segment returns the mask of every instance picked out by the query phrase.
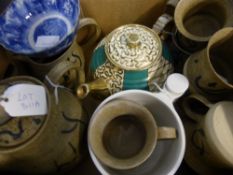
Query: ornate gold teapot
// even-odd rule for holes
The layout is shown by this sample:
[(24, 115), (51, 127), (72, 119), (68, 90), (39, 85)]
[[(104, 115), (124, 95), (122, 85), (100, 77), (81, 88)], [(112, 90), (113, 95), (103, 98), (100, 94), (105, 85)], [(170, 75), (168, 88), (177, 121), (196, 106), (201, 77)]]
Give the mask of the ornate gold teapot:
[(95, 49), (90, 63), (89, 78), (92, 82), (81, 84), (76, 91), (79, 98), (85, 98), (91, 91), (102, 95), (106, 97), (107, 96), (122, 90), (135, 89), (152, 90), (151, 82), (156, 81), (160, 86), (164, 83), (168, 75), (172, 73), (173, 69), (169, 52), (166, 46), (162, 42), (160, 38), (156, 32), (146, 26), (135, 24), (129, 24), (120, 27), (114, 30), (101, 41)]

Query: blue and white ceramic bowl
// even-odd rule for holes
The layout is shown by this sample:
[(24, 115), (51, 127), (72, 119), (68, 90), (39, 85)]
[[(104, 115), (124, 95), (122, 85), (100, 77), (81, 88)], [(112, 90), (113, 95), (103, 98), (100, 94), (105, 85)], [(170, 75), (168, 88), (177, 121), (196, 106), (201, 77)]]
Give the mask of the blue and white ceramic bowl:
[(13, 0), (2, 13), (0, 17), (0, 44), (7, 49), (15, 53), (29, 55), (33, 56), (40, 55), (45, 56), (43, 57), (56, 55), (66, 49), (71, 43), (75, 35), (77, 29), (80, 10), (79, 0)]

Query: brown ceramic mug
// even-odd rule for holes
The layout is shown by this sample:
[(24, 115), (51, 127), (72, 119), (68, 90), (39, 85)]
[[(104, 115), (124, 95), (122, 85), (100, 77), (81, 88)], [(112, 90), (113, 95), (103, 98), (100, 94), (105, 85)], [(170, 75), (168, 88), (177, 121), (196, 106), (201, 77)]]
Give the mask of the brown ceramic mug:
[(224, 95), (232, 93), (233, 89), (233, 68), (232, 70), (233, 64), (232, 56), (233, 54), (233, 27), (224, 28), (215, 33), (211, 38), (209, 42), (207, 47), (203, 50), (191, 55), (186, 62), (184, 68), (184, 73), (190, 81), (190, 89), (197, 92), (202, 94), (207, 98), (212, 97), (218, 99), (222, 99)]
[[(188, 135), (189, 139), (186, 153), (185, 158), (189, 165), (194, 168), (197, 172), (202, 171), (210, 167), (221, 168), (224, 170), (231, 169), (233, 168), (233, 145), (231, 141), (233, 137), (232, 128), (233, 130), (233, 120), (232, 116), (233, 110), (233, 102), (229, 101), (221, 101), (214, 104), (210, 102), (204, 97), (197, 94), (193, 94), (189, 96), (184, 98), (183, 103), (183, 108), (187, 116), (193, 120), (195, 124), (187, 125)], [(202, 167), (206, 165), (206, 168)]]
[[(43, 80), (50, 70), (58, 64), (62, 62), (69, 62), (72, 64), (76, 65), (76, 70), (81, 70), (81, 68), (84, 72), (84, 62), (85, 60), (83, 52), (81, 46), (85, 47), (96, 41), (100, 36), (101, 29), (95, 20), (91, 18), (82, 18), (80, 19), (79, 28), (77, 34), (72, 43), (68, 48), (58, 55), (53, 56), (49, 58), (32, 58), (25, 55), (20, 55), (9, 53), (9, 57), (18, 60), (25, 62), (28, 66), (33, 76), (37, 77), (41, 80)], [(88, 31), (88, 33), (82, 36), (78, 36), (83, 34), (78, 32), (82, 32), (80, 31), (84, 30)]]
[(149, 111), (146, 107), (137, 103), (127, 100), (120, 99), (116, 99), (111, 101), (106, 104), (100, 109), (93, 114), (93, 119), (88, 134), (88, 141), (91, 148), (96, 156), (103, 164), (114, 169), (123, 170), (134, 168), (138, 166), (148, 159), (154, 150), (158, 141), (162, 139), (176, 139), (176, 129), (171, 127), (158, 127), (155, 120), (153, 115)]
[(177, 29), (175, 33), (175, 40), (177, 45), (188, 53), (192, 53), (201, 49), (205, 47), (207, 42), (213, 34), (222, 28), (232, 26), (233, 24), (233, 2), (230, 0), (220, 0), (222, 1), (216, 0), (180, 0), (176, 7), (174, 17), (175, 22)]
[[(71, 81), (78, 83), (79, 79), (81, 81), (80, 83), (84, 81), (84, 78), (81, 78), (82, 74), (78, 74), (82, 71), (84, 71), (84, 63), (85, 59), (81, 48), (77, 43), (75, 39), (73, 42), (66, 51), (57, 57), (55, 57), (46, 61), (42, 61), (40, 62), (31, 58), (27, 56), (19, 55), (12, 55), (12, 54), (8, 52), (8, 56), (14, 60), (12, 61), (15, 61), (25, 63), (24, 65), (28, 67), (28, 71), (35, 77), (36, 77), (42, 81), (44, 80), (47, 74), (52, 74), (49, 72), (54, 72), (53, 69), (58, 69), (55, 67), (62, 67), (59, 65), (63, 65), (63, 69), (60, 69), (58, 75), (60, 79), (59, 84), (65, 85), (67, 84), (66, 80)], [(56, 81), (58, 80), (53, 80), (54, 75), (50, 77), (51, 81), (57, 82)], [(75, 70), (76, 72), (75, 76), (73, 76)], [(70, 65), (72, 65), (72, 69), (71, 70)], [(63, 72), (62, 76), (60, 73)]]

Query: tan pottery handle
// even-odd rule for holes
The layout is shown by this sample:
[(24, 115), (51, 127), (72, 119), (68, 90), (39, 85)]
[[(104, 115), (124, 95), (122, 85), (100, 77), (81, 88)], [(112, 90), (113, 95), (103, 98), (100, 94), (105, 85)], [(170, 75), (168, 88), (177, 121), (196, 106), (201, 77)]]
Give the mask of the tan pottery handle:
[(78, 31), (83, 29), (86, 28), (88, 29), (88, 33), (90, 33), (90, 35), (87, 35), (84, 40), (80, 42), (79, 45), (84, 48), (85, 48), (93, 44), (100, 38), (101, 34), (101, 29), (98, 23), (93, 18), (83, 17), (85, 18), (81, 18), (79, 23), (79, 27)]
[(168, 0), (166, 4), (165, 11), (167, 13), (173, 16), (174, 16), (174, 12), (176, 7), (180, 0)]
[(201, 121), (206, 114), (210, 107), (213, 106), (207, 99), (197, 94), (192, 94), (190, 95), (184, 99), (183, 103), (182, 107), (183, 106), (184, 111), (187, 116), (188, 117), (196, 122), (197, 122)]
[[(85, 77), (84, 70), (79, 67), (81, 66), (79, 66), (73, 62), (66, 60), (61, 62), (60, 62), (56, 65), (54, 67), (47, 75), (47, 76), (52, 82), (56, 84), (60, 84), (60, 79), (69, 71), (73, 71), (69, 73), (71, 74), (69, 78), (70, 79), (76, 83), (81, 83), (85, 82)], [(77, 86), (76, 84), (75, 86)]]
[(177, 138), (176, 129), (177, 128), (169, 127), (158, 127), (158, 139), (173, 139)]
[(162, 40), (165, 40), (166, 39), (168, 34), (167, 35), (166, 28), (173, 23), (173, 17), (170, 15), (166, 13), (165, 13), (161, 15), (157, 20), (153, 26), (153, 30), (159, 35)]

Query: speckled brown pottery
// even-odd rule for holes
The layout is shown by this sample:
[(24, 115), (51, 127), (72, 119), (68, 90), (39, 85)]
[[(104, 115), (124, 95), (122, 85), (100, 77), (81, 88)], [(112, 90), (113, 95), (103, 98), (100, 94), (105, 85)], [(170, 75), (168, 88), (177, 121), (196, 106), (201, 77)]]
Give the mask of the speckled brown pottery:
[(189, 53), (192, 53), (201, 49), (205, 47), (210, 38), (214, 33), (220, 29), (225, 27), (229, 27), (233, 25), (233, 2), (230, 0), (180, 0), (176, 7), (174, 17), (175, 22), (177, 29), (175, 33), (175, 40), (178, 45), (184, 50)]
[[(63, 53), (57, 57), (55, 57), (51, 59), (47, 58), (43, 58), (43, 61), (36, 60), (27, 56), (21, 55), (13, 55), (9, 52), (9, 57), (14, 59), (15, 60), (24, 62), (26, 66), (28, 66), (29, 70), (33, 76), (34, 76), (40, 79), (40, 80), (44, 80), (46, 75), (50, 73), (50, 75), (58, 68), (56, 67), (63, 67), (61, 68), (60, 68), (59, 72), (63, 72), (63, 76), (59, 76), (61, 80), (58, 80), (60, 84), (66, 84), (66, 81), (71, 81), (76, 82), (80, 80), (82, 82), (85, 80), (79, 76), (83, 76), (81, 71), (84, 71), (84, 62), (85, 60), (81, 47), (77, 44), (76, 39), (69, 48)], [(52, 79), (56, 75), (53, 75), (49, 77)], [(52, 80), (55, 81), (57, 80)]]
[(159, 127), (156, 122), (151, 112), (144, 106), (129, 100), (117, 99), (106, 104), (94, 114), (93, 118), (88, 134), (88, 142), (94, 153), (101, 162), (105, 165), (111, 168), (121, 170), (125, 170), (134, 168), (139, 166), (148, 159), (153, 152), (156, 148), (157, 142), (161, 142), (161, 140), (176, 139), (176, 129), (172, 127)]
[(206, 97), (210, 96), (214, 96), (219, 99), (223, 98), (223, 94), (232, 94), (233, 88), (233, 61), (232, 57), (233, 53), (233, 27), (228, 28), (224, 28), (215, 33), (211, 38), (206, 49), (191, 55), (186, 62), (184, 68), (184, 73), (190, 81), (190, 88), (192, 91), (196, 91), (206, 96)]
[(74, 95), (68, 91), (62, 88), (57, 89), (58, 91), (57, 98), (54, 93), (46, 88), (43, 83), (32, 77), (20, 76), (16, 77), (13, 77), (0, 82), (1, 95), (8, 86), (23, 83), (41, 85), (46, 89), (48, 114), (41, 116), (32, 116), (16, 118), (10, 118), (1, 108), (0, 125), (0, 169), (3, 170), (31, 174), (41, 174), (61, 172), (70, 168), (80, 161), (82, 155), (83, 131), (86, 125), (86, 120), (80, 103)]
[[(64, 81), (76, 82), (81, 81), (78, 83), (84, 82), (84, 66), (85, 60), (83, 52), (81, 46), (86, 47), (94, 42), (100, 37), (101, 31), (100, 27), (94, 19), (85, 17), (80, 19), (79, 29), (78, 30), (75, 38), (70, 46), (66, 48), (63, 52), (58, 54), (51, 57), (43, 57), (43, 55), (39, 58), (35, 58), (24, 55), (13, 54), (9, 52), (8, 54), (10, 58), (11, 58), (25, 62), (29, 69), (32, 75), (40, 79), (40, 80), (44, 80), (45, 76), (51, 72), (54, 67), (61, 67), (59, 71), (63, 71), (63, 76), (59, 76), (61, 77), (60, 84), (63, 84)], [(89, 31), (83, 35), (82, 31)], [(70, 66), (63, 66), (67, 64)]]
[(213, 104), (201, 96), (196, 94), (192, 94), (183, 100), (183, 108), (187, 115), (193, 121), (186, 119), (184, 121), (184, 125), (186, 130), (187, 136), (187, 147), (185, 157), (186, 162), (197, 172), (201, 175), (211, 174), (215, 175), (219, 175), (230, 174), (233, 168), (233, 144), (232, 140), (233, 136), (232, 129), (233, 131), (233, 120), (232, 116), (233, 112), (233, 101), (221, 101)]

